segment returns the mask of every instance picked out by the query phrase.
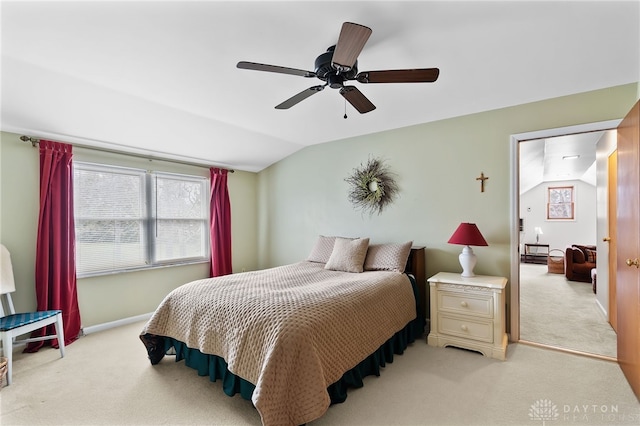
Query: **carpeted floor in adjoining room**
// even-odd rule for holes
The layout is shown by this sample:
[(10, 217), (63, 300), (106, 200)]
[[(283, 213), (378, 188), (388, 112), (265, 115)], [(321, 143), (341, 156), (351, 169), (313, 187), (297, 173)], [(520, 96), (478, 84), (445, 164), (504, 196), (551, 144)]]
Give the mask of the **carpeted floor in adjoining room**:
[(548, 265), (520, 264), (520, 336), (523, 340), (616, 358), (617, 354), (617, 336), (602, 310), (596, 302), (596, 296), (593, 292), (591, 283), (568, 281), (563, 274), (548, 273)]

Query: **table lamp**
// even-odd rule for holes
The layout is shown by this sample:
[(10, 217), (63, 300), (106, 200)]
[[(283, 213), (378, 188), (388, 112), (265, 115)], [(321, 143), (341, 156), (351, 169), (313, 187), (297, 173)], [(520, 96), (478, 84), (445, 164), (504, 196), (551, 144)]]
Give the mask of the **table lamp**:
[(539, 242), (539, 236), (543, 234), (541, 227), (536, 227), (535, 226), (534, 231), (536, 235), (536, 244), (540, 243)]
[(447, 243), (454, 244), (464, 245), (462, 252), (459, 256), (459, 260), (463, 270), (461, 277), (471, 277), (475, 276), (473, 270), (476, 264), (477, 258), (470, 246), (488, 246), (486, 241), (475, 224), (471, 223), (461, 223)]

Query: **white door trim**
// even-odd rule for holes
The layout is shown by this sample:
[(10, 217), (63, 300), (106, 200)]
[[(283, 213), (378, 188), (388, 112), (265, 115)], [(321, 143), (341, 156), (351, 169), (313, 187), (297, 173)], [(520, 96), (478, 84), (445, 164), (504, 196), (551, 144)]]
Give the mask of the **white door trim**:
[(520, 244), (519, 221), (519, 143), (528, 140), (554, 137), (579, 133), (584, 133), (616, 129), (622, 119), (591, 123), (515, 134), (510, 135), (510, 155), (511, 169), (510, 190), (511, 194), (510, 211), (511, 222), (510, 243), (511, 252), (510, 291), (510, 341), (515, 342), (520, 341), (520, 294), (519, 271), (520, 255), (519, 250)]

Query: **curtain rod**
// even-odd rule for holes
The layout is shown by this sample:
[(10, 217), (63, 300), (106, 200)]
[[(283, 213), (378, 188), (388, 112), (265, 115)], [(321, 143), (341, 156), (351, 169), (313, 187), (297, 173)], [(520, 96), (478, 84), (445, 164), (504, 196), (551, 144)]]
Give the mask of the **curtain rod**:
[[(163, 158), (123, 151), (80, 144), (70, 144), (73, 146), (102, 152), (126, 155), (144, 159), (153, 160), (173, 162), (186, 165), (208, 168), (213, 167), (217, 167), (225, 169), (230, 173), (234, 173), (234, 169), (227, 169), (223, 167), (206, 165), (199, 163), (176, 159)], [(20, 140), (31, 143), (33, 147), (36, 147), (40, 141), (40, 139), (24, 135), (20, 136)]]

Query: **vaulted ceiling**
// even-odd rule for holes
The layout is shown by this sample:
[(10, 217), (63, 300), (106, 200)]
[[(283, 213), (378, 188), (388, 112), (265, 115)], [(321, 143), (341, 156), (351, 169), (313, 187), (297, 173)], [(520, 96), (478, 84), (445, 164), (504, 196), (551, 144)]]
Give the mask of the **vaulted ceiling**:
[(549, 182), (575, 180), (581, 180), (591, 185), (596, 186), (596, 146), (605, 131), (589, 132), (524, 141), (519, 144), (520, 148), (519, 176), (520, 182), (520, 194), (526, 192), (542, 182)]
[[(193, 1), (15, 2), (1, 1), (2, 52), (2, 130), (108, 148), (257, 171), (309, 145), (638, 81), (640, 73), (640, 9), (638, 1), (535, 2), (517, 1), (451, 1), (445, 2), (355, 1), (351, 2), (267, 1), (248, 2)], [(275, 110), (276, 105), (320, 81), (303, 77), (238, 69), (238, 61), (250, 61), (314, 71), (314, 59), (335, 43), (343, 21), (357, 22), (374, 30), (358, 59), (360, 70), (439, 67), (441, 73), (436, 83), (374, 84), (354, 83), (378, 108), (366, 114), (358, 114), (336, 90), (327, 89), (287, 110)]]

